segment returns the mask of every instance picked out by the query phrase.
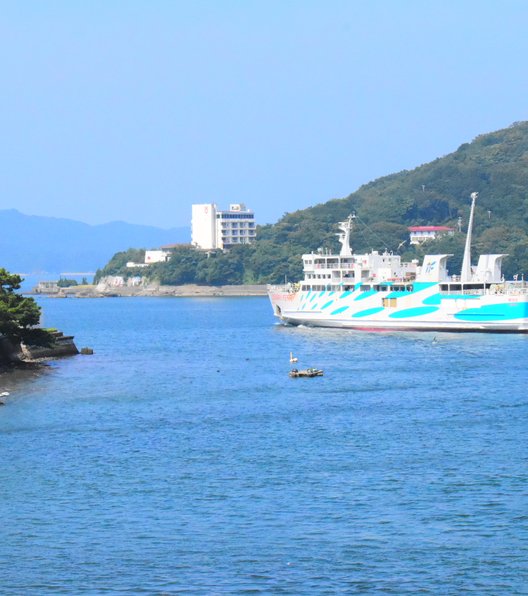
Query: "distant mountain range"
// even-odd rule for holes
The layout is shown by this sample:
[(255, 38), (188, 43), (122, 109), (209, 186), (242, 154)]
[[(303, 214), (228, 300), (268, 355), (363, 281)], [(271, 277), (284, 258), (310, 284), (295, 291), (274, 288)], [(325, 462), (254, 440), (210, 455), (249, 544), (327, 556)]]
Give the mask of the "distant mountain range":
[(190, 229), (185, 227), (166, 229), (120, 222), (115, 222), (99, 225), (91, 225), (67, 219), (25, 215), (14, 209), (0, 210), (0, 268), (4, 267), (12, 272), (27, 273), (52, 272), (91, 272), (103, 267), (115, 253), (132, 247), (155, 248), (168, 244), (190, 242)]

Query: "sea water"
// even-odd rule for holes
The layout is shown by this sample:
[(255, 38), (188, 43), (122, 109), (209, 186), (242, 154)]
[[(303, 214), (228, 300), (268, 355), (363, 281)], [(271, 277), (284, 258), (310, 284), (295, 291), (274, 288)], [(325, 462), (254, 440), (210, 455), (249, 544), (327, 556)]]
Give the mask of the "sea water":
[[(528, 590), (528, 414), (527, 373), (528, 337), (518, 335), (377, 333), (278, 326), (266, 298), (169, 298), (41, 299), (45, 324), (75, 335), (78, 347), (91, 346), (96, 354), (57, 360), (40, 374), (17, 380), (0, 376), (0, 388), (11, 392), (0, 412), (0, 594), (88, 593), (210, 594), (229, 593), (335, 593), (526, 594)], [(289, 351), (300, 359), (296, 366), (324, 368), (323, 378), (289, 379)]]

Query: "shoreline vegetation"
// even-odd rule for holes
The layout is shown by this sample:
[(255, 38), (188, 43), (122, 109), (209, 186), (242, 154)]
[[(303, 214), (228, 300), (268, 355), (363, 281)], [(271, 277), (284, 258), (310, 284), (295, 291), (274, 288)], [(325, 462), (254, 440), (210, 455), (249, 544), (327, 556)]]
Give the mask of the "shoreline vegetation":
[(0, 373), (16, 370), (31, 370), (40, 369), (46, 360), (61, 356), (77, 354), (78, 351), (73, 341), (73, 336), (69, 336), (56, 329), (46, 329), (41, 326), (41, 309), (34, 299), (23, 295), (20, 291), (22, 279), (18, 274), (11, 274), (5, 268), (0, 268)]
[(30, 292), (31, 295), (40, 295), (57, 298), (65, 298), (69, 297), (82, 298), (127, 297), (230, 297), (238, 297), (267, 296), (266, 285), (236, 285), (206, 286), (189, 284), (174, 286), (150, 284), (138, 286), (81, 285), (62, 288), (54, 292)]

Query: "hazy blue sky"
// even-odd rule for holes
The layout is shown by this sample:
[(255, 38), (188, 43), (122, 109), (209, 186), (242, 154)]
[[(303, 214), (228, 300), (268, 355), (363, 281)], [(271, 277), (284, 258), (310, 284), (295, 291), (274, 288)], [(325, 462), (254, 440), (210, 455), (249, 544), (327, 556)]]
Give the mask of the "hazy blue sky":
[(170, 227), (190, 224), (192, 202), (216, 202), (223, 208), (230, 202), (244, 202), (256, 211), (257, 222), (274, 222), (284, 213), (346, 195), (376, 177), (417, 166), (449, 152), (478, 135), (528, 118), (528, 2), (524, 0), (479, 1), (349, 0), (237, 0), (200, 1), (124, 0), (27, 0), (23, 2), (0, 2), (0, 116), (2, 139), (0, 158), (0, 208), (17, 208), (26, 213), (74, 218), (91, 224), (117, 220)]

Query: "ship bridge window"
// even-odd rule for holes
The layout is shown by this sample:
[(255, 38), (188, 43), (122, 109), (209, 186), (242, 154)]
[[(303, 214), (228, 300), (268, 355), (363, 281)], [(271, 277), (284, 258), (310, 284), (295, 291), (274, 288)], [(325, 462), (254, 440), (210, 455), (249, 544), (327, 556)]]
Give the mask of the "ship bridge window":
[(469, 291), (471, 292), (480, 291), (490, 287), (491, 283), (463, 283), (465, 284), (457, 283), (449, 283), (440, 285), (440, 291), (449, 293)]

